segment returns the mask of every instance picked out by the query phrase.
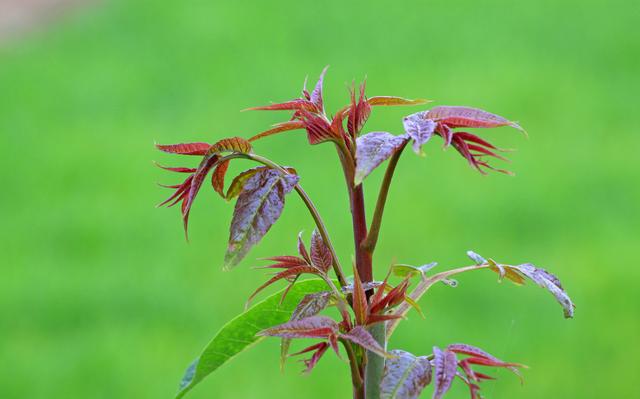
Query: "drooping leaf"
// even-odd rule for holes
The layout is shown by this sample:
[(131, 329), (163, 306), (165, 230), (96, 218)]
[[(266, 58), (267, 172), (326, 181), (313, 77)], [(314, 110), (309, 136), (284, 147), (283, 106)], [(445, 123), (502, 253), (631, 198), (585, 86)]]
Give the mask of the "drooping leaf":
[(189, 189), (186, 193), (182, 206), (182, 212), (185, 234), (187, 234), (189, 216), (191, 208), (206, 176), (213, 167), (216, 166), (219, 160), (219, 156), (215, 154), (210, 155), (205, 155), (204, 159), (201, 162), (193, 176)]
[(310, 257), (313, 265), (326, 272), (331, 266), (333, 262), (333, 258), (331, 253), (329, 249), (326, 245), (322, 238), (321, 234), (315, 228), (311, 236)]
[[(293, 312), (289, 321), (294, 321), (317, 315), (329, 305), (332, 295), (328, 290), (320, 292), (309, 294), (303, 297)], [(283, 367), (288, 354), (289, 346), (290, 348), (291, 338), (283, 338), (281, 342), (281, 367)]]
[(421, 99), (406, 99), (401, 97), (389, 96), (373, 96), (366, 101), (372, 106), (408, 106), (425, 104), (431, 102), (431, 100)]
[(384, 350), (384, 349), (368, 331), (364, 327), (360, 326), (356, 326), (347, 333), (341, 334), (341, 337), (354, 343), (369, 351), (374, 353), (380, 356), (389, 358), (393, 356)]
[(244, 171), (237, 175), (231, 183), (229, 187), (225, 196), (227, 200), (233, 199), (235, 197), (240, 194), (247, 180), (259, 171), (269, 169), (265, 166), (259, 166)]
[(226, 173), (228, 169), (230, 161), (228, 160), (222, 162), (217, 166), (212, 174), (212, 185), (214, 189), (222, 198), (226, 198), (224, 191), (224, 185)]
[(395, 136), (387, 132), (371, 132), (358, 138), (356, 144), (356, 169), (354, 179), (354, 185), (358, 185), (378, 166), (384, 161), (390, 157), (401, 147), (407, 142), (407, 136)]
[(515, 269), (533, 281), (538, 285), (548, 290), (562, 306), (563, 308), (565, 318), (573, 318), (575, 306), (570, 298), (566, 293), (557, 277), (553, 274), (543, 269), (527, 263), (528, 264), (515, 265), (517, 266), (503, 265), (506, 267)]
[(263, 336), (267, 336), (287, 338), (321, 338), (326, 339), (338, 333), (338, 324), (331, 318), (324, 316), (312, 316), (303, 319), (287, 322), (261, 331), (256, 335)]
[(434, 390), (433, 399), (440, 399), (450, 388), (453, 380), (456, 375), (457, 363), (457, 359), (455, 353), (447, 350), (442, 350), (435, 346), (433, 349), (434, 360), (433, 358), (434, 366)]
[(188, 155), (205, 155), (210, 147), (211, 146), (209, 143), (199, 142), (193, 143), (182, 143), (178, 144), (166, 145), (156, 144), (156, 147), (160, 150), (164, 152), (175, 154)]
[(302, 298), (310, 294), (326, 290), (326, 283), (321, 280), (307, 280), (296, 283), (289, 293), (285, 300), (281, 303), (282, 291), (276, 293), (255, 305), (223, 326), (216, 334), (197, 359), (189, 366), (182, 380), (176, 398), (181, 398), (207, 376), (241, 352), (263, 338), (255, 335), (261, 330), (286, 322)]
[(433, 120), (425, 118), (426, 112), (419, 112), (403, 118), (404, 131), (410, 136), (413, 141), (412, 147), (415, 153), (422, 156), (424, 153), (422, 147), (432, 136), (436, 128), (436, 124)]
[(381, 399), (417, 399), (426, 386), (431, 382), (432, 374), (430, 360), (425, 356), (415, 356), (411, 353), (400, 350), (394, 350), (390, 352), (394, 357), (385, 362), (384, 376), (381, 382)]
[(255, 244), (265, 235), (281, 214), (285, 200), (285, 195), (291, 191), (297, 183), (299, 179), (297, 175), (288, 174), (284, 175), (277, 170), (267, 169), (258, 171), (247, 180), (237, 201), (231, 225), (229, 243), (225, 259), (225, 268), (233, 267), (245, 256), (251, 247)]
[(461, 127), (480, 128), (491, 128), (505, 126), (510, 126), (524, 132), (524, 129), (517, 124), (502, 117), (477, 108), (461, 106), (439, 106), (433, 108), (427, 112), (427, 118), (431, 119), (446, 125), (451, 128)]

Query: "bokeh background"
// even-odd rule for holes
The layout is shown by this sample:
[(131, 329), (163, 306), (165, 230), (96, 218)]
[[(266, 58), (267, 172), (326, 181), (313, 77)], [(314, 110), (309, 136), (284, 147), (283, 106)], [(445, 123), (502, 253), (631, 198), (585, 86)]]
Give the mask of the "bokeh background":
[[(300, 202), (291, 196), (281, 220), (241, 266), (229, 273), (220, 270), (233, 206), (204, 189), (193, 210), (189, 244), (185, 242), (177, 209), (154, 209), (168, 193), (155, 182), (174, 183), (179, 177), (153, 167), (152, 159), (176, 166), (196, 162), (155, 152), (153, 142), (212, 141), (229, 135), (250, 135), (287, 117), (275, 114), (238, 112), (245, 107), (296, 97), (307, 74), (312, 82), (326, 64), (331, 64), (324, 87), (329, 110), (343, 105), (352, 79), (368, 78), (368, 94), (432, 98), (438, 104), (473, 105), (519, 121), (529, 130), (529, 139), (507, 128), (482, 133), (501, 146), (518, 148), (508, 166), (517, 176), (479, 175), (452, 149), (443, 152), (437, 139), (428, 145), (426, 159), (407, 152), (399, 164), (376, 258), (376, 274), (381, 277), (392, 260), (415, 264), (439, 261), (442, 268), (469, 264), (464, 251), (471, 249), (506, 263), (532, 262), (558, 274), (577, 305), (576, 318), (567, 321), (551, 296), (538, 287), (497, 284), (493, 273), (461, 276), (457, 289), (437, 285), (421, 303), (428, 317), (423, 321), (414, 313), (394, 337), (391, 347), (429, 354), (432, 346), (461, 341), (480, 346), (501, 357), (531, 365), (523, 387), (515, 377), (499, 372), (500, 381), (486, 383), (483, 390), (488, 398), (640, 398), (637, 382), (640, 328), (638, 248), (640, 244), (640, 142), (638, 96), (640, 89), (640, 3), (629, 0), (439, 1), (233, 1), (104, 1), (100, 3), (2, 0), (0, 39), (0, 205), (0, 398), (171, 398), (185, 368), (222, 324), (242, 310), (246, 296), (265, 278), (252, 258), (293, 252), (297, 231), (314, 227)], [(237, 357), (190, 393), (192, 398), (349, 398), (348, 366), (328, 355), (311, 376), (299, 376), (300, 364), (291, 363), (283, 374), (278, 370), (278, 340), (270, 340)], [(336, 158), (330, 145), (308, 146), (304, 134), (293, 132), (259, 142), (256, 150), (281, 163), (295, 166), (323, 215), (345, 264), (350, 262), (352, 243), (346, 194)], [(375, 109), (367, 129), (401, 132), (401, 117), (420, 108)], [(372, 204), (381, 169), (367, 180), (366, 194)], [(466, 398), (467, 390), (458, 383), (449, 397)]]

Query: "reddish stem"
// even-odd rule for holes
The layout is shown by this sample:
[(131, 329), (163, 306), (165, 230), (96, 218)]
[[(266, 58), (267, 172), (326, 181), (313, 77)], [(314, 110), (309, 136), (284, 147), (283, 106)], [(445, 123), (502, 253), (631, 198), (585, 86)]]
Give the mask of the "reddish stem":
[(352, 215), (354, 235), (356, 266), (362, 282), (369, 282), (373, 280), (372, 265), (372, 256), (365, 248), (363, 243), (367, 236), (367, 228), (363, 189), (362, 183), (350, 190), (351, 211)]

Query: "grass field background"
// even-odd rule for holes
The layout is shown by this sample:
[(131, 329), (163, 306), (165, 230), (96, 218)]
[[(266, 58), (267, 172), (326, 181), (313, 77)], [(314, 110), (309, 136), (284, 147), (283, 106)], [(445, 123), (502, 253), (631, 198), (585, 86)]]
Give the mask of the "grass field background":
[[(421, 303), (427, 317), (423, 320), (413, 313), (389, 345), (419, 354), (431, 352), (431, 347), (460, 341), (480, 346), (500, 357), (530, 365), (524, 386), (506, 372), (483, 387), (487, 398), (638, 398), (639, 349), (640, 142), (638, 96), (640, 88), (640, 5), (631, 1), (367, 1), (168, 2), (162, 1), (110, 1), (73, 11), (58, 22), (0, 47), (0, 221), (0, 398), (171, 398), (184, 369), (223, 323), (240, 312), (249, 293), (265, 278), (252, 259), (294, 251), (296, 232), (314, 227), (298, 199), (290, 197), (281, 220), (235, 271), (221, 271), (232, 208), (207, 188), (197, 200), (191, 216), (190, 243), (185, 243), (178, 211), (154, 208), (168, 193), (154, 183), (175, 183), (179, 177), (153, 167), (152, 160), (179, 166), (192, 160), (167, 157), (154, 150), (153, 142), (212, 141), (229, 135), (252, 135), (287, 115), (238, 112), (241, 108), (296, 97), (307, 74), (313, 81), (325, 65), (331, 65), (324, 86), (329, 110), (343, 105), (352, 79), (368, 78), (368, 94), (432, 98), (439, 104), (478, 106), (519, 121), (529, 131), (530, 139), (506, 128), (482, 133), (500, 146), (518, 148), (508, 166), (517, 176), (479, 175), (452, 149), (442, 151), (438, 139), (428, 145), (426, 159), (407, 152), (399, 164), (375, 261), (378, 278), (392, 260), (416, 264), (438, 261), (442, 268), (467, 264), (468, 248), (506, 263), (532, 262), (557, 274), (576, 303), (576, 318), (567, 321), (551, 296), (538, 287), (498, 284), (491, 273), (462, 276), (458, 288), (435, 287)], [(328, 355), (311, 376), (299, 376), (300, 364), (291, 363), (282, 374), (278, 368), (278, 341), (267, 341), (236, 358), (192, 392), (191, 398), (349, 398), (348, 365)], [(257, 143), (256, 150), (281, 163), (296, 167), (327, 223), (344, 263), (349, 264), (352, 246), (347, 200), (337, 160), (330, 145), (308, 146), (304, 134), (292, 132)], [(401, 132), (401, 116), (421, 109), (375, 109), (366, 129)], [(378, 171), (365, 181), (370, 208), (382, 173)], [(467, 398), (467, 389), (457, 383), (450, 398)]]

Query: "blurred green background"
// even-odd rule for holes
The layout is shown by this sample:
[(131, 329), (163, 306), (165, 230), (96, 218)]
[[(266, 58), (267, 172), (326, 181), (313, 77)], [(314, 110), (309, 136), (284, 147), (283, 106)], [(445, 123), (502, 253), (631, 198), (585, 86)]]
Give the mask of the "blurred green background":
[[(314, 227), (299, 200), (291, 196), (280, 222), (237, 270), (222, 273), (221, 266), (232, 208), (208, 189), (201, 192), (191, 215), (190, 243), (185, 243), (178, 210), (153, 208), (169, 193), (154, 183), (175, 183), (180, 177), (153, 167), (151, 160), (181, 166), (197, 160), (166, 156), (154, 150), (153, 142), (212, 141), (230, 135), (248, 136), (288, 117), (284, 114), (240, 113), (239, 109), (298, 96), (305, 75), (313, 81), (325, 65), (331, 64), (324, 87), (329, 110), (345, 104), (351, 79), (368, 78), (368, 94), (432, 98), (439, 104), (478, 106), (519, 121), (529, 130), (529, 140), (507, 128), (483, 132), (485, 137), (504, 147), (518, 147), (509, 166), (518, 176), (479, 175), (452, 149), (442, 152), (439, 139), (428, 145), (426, 159), (406, 153), (398, 168), (375, 262), (378, 277), (392, 260), (415, 264), (438, 261), (442, 268), (469, 264), (464, 251), (471, 249), (506, 263), (532, 262), (558, 274), (577, 305), (575, 320), (566, 320), (551, 296), (538, 287), (498, 284), (491, 272), (462, 276), (457, 289), (437, 285), (422, 302), (426, 321), (412, 313), (389, 346), (429, 354), (432, 346), (461, 341), (479, 346), (498, 356), (530, 365), (523, 387), (515, 377), (499, 372), (500, 381), (483, 384), (488, 398), (640, 398), (637, 382), (640, 332), (638, 247), (640, 243), (640, 144), (638, 94), (640, 87), (640, 5), (632, 1), (367, 1), (166, 2), (162, 1), (107, 1), (78, 9), (0, 46), (1, 245), (0, 312), (0, 398), (171, 398), (184, 369), (222, 324), (242, 310), (246, 296), (265, 278), (253, 258), (294, 252), (296, 232)], [(191, 398), (346, 398), (350, 396), (347, 365), (328, 355), (311, 376), (299, 376), (300, 365), (292, 362), (282, 375), (278, 368), (278, 340), (270, 340), (239, 356), (192, 392)], [(292, 132), (257, 143), (256, 150), (281, 163), (295, 166), (323, 215), (345, 264), (350, 262), (352, 244), (347, 199), (339, 166), (330, 145), (308, 146), (304, 134)], [(401, 117), (420, 108), (375, 109), (366, 129), (401, 132)], [(382, 170), (368, 178), (366, 190), (371, 206)], [(457, 382), (450, 398), (466, 398), (468, 390)]]

